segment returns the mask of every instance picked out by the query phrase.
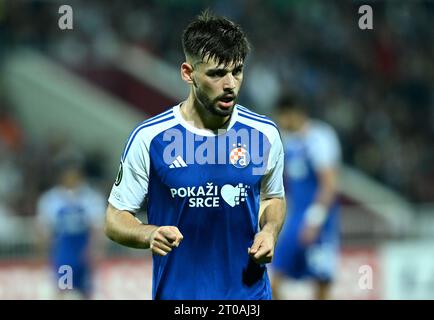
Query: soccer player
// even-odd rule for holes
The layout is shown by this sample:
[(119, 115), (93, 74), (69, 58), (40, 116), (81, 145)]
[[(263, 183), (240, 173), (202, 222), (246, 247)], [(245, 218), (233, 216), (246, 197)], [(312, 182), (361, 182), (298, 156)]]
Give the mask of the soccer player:
[[(283, 180), (283, 148), (276, 125), (266, 117), (252, 112), (236, 103), (243, 76), (243, 64), (249, 49), (248, 41), (238, 25), (222, 17), (216, 17), (206, 11), (189, 24), (183, 34), (182, 41), (186, 60), (181, 66), (181, 77), (190, 87), (190, 92), (185, 101), (144, 122), (132, 131), (122, 154), (119, 172), (111, 192), (106, 217), (106, 234), (113, 240), (124, 245), (137, 248), (150, 248), (153, 254), (153, 299), (271, 299), (271, 290), (266, 265), (272, 259), (275, 245), (286, 213)], [(134, 217), (146, 198), (148, 224), (143, 224)]]
[(277, 107), (279, 126), (282, 130), (282, 137), (285, 153), (285, 181), (287, 193), (289, 210), (281, 236), (277, 245), (273, 262), (273, 297), (277, 299), (281, 298), (280, 291), (284, 279), (298, 280), (303, 279), (311, 279), (315, 284), (315, 299), (325, 299), (329, 298), (330, 285), (333, 279), (337, 263), (339, 232), (338, 223), (338, 204), (336, 195), (338, 174), (341, 151), (337, 135), (331, 126), (321, 121), (309, 118), (306, 105), (289, 95), (281, 97)]
[[(102, 232), (106, 205), (102, 194), (86, 183), (81, 161), (73, 157), (60, 159), (56, 166), (58, 173), (58, 184), (42, 194), (38, 201), (37, 210), (37, 219), (42, 240), (45, 244), (50, 246), (50, 260), (55, 277), (62, 282), (62, 287), (58, 287), (58, 299), (91, 299), (92, 287), (92, 274), (93, 262), (103, 254), (96, 251), (103, 248), (102, 241)], [(59, 280), (55, 285), (58, 286)]]

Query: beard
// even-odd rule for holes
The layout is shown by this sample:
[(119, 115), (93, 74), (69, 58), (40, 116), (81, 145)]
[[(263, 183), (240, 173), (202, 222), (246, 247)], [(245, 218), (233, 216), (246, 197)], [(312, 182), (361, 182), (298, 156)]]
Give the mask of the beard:
[(203, 108), (204, 108), (213, 115), (222, 117), (226, 117), (231, 115), (233, 111), (234, 107), (236, 103), (237, 96), (234, 94), (233, 105), (227, 108), (223, 108), (219, 106), (219, 102), (223, 95), (221, 95), (213, 99), (211, 98), (198, 88), (197, 87), (196, 94), (196, 99)]

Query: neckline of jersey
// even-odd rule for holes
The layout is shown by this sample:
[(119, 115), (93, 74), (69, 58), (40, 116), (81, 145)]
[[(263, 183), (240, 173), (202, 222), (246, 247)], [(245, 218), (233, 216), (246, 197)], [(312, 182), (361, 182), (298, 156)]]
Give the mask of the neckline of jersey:
[(237, 103), (234, 107), (228, 126), (225, 130), (225, 132), (221, 134), (216, 134), (209, 130), (205, 129), (201, 129), (196, 127), (189, 122), (184, 119), (180, 111), (180, 107), (181, 103), (179, 103), (179, 104), (173, 107), (173, 112), (175, 117), (182, 126), (187, 130), (197, 135), (204, 136), (210, 136), (214, 137), (224, 135), (232, 128), (237, 120), (238, 116), (238, 106)]

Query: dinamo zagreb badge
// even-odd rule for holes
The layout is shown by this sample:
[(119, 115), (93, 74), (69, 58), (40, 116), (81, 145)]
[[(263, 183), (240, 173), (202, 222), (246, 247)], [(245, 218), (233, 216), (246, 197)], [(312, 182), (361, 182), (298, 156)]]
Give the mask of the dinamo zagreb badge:
[(247, 147), (246, 145), (242, 145), (239, 143), (237, 147), (234, 143), (233, 147), (236, 147), (231, 150), (230, 155), (230, 161), (235, 167), (239, 168), (243, 168), (247, 166), (250, 162), (250, 155), (246, 148)]

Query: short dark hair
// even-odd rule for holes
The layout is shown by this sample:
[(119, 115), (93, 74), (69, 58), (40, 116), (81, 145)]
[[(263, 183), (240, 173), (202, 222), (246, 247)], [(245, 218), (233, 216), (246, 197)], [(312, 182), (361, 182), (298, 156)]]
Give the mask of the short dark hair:
[(190, 23), (184, 31), (182, 37), (182, 43), (184, 52), (186, 56), (200, 57), (203, 61), (207, 56), (207, 59), (213, 59), (219, 64), (229, 65), (231, 63), (242, 63), (250, 50), (250, 46), (246, 36), (239, 25), (223, 17), (218, 17), (211, 14), (209, 10), (205, 10), (194, 20)]
[(79, 151), (71, 150), (65, 149), (67, 150), (62, 151), (56, 156), (54, 157), (53, 162), (53, 168), (55, 172), (59, 175), (61, 175), (67, 171), (72, 169), (77, 170), (83, 172), (84, 170), (85, 160), (83, 155)]
[(288, 93), (284, 93), (286, 94), (281, 95), (277, 102), (276, 106), (276, 110), (279, 112), (292, 111), (297, 111), (301, 113), (307, 114), (309, 112), (309, 108), (307, 103), (300, 97), (293, 94)]

